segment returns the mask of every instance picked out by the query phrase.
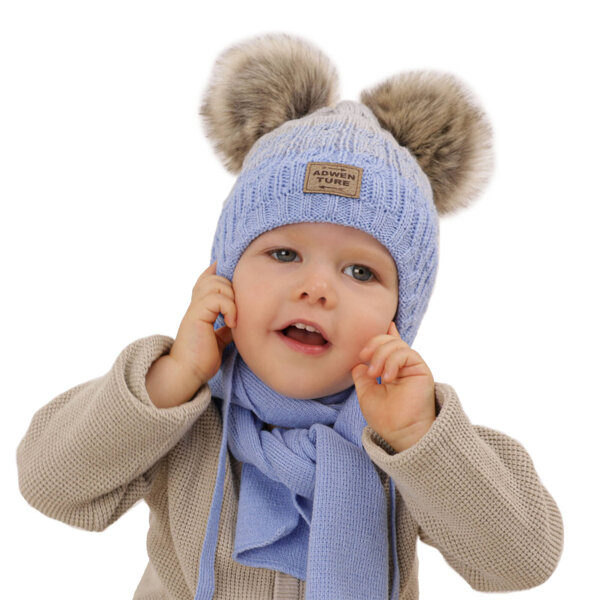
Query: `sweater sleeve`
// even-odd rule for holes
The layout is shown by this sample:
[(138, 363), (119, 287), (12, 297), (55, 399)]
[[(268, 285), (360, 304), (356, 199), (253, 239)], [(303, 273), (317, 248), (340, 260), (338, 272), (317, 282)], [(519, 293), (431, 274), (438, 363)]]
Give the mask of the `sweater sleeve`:
[(150, 399), (145, 388), (145, 376), (152, 363), (170, 349), (174, 339), (165, 336), (155, 335), (135, 341), (125, 348), (105, 375), (76, 386), (61, 394), (37, 411), (17, 449), (17, 466), (20, 491), (29, 504), (47, 516), (86, 530), (101, 531), (114, 522), (148, 492), (157, 471), (158, 461), (168, 453), (189, 429), (210, 403), (209, 386), (203, 386), (190, 401), (177, 407), (157, 408)]
[(374, 463), (392, 478), (407, 508), (417, 523), (422, 541), (437, 548), (448, 562), (476, 591), (503, 592), (527, 589), (545, 582), (556, 567), (562, 552), (563, 538), (562, 518), (555, 502), (540, 481), (529, 455), (519, 442), (502, 433), (483, 427), (471, 425), (462, 408), (455, 392), (450, 386), (436, 383), (436, 402), (439, 412), (433, 426), (415, 445), (400, 453), (395, 453), (372, 428), (366, 427), (363, 433), (363, 445)]

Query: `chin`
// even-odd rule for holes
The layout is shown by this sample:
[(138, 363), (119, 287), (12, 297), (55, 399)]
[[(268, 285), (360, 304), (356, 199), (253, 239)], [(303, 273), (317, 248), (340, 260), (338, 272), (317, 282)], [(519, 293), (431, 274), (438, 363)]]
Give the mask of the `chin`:
[(330, 377), (325, 378), (323, 368), (313, 370), (287, 364), (278, 368), (272, 368), (258, 349), (239, 344), (236, 335), (237, 331), (233, 329), (233, 338), (238, 352), (246, 364), (261, 381), (277, 393), (288, 397), (307, 400), (320, 398), (340, 392), (354, 385), (350, 372), (344, 376), (338, 369), (337, 377), (334, 382)]
[(316, 399), (338, 393), (354, 385), (351, 379), (350, 383), (345, 382), (337, 385), (324, 386), (309, 385), (305, 378), (300, 382), (293, 382), (288, 379), (284, 381), (274, 380), (270, 378), (264, 379), (261, 378), (270, 388), (283, 395), (294, 398), (307, 400)]

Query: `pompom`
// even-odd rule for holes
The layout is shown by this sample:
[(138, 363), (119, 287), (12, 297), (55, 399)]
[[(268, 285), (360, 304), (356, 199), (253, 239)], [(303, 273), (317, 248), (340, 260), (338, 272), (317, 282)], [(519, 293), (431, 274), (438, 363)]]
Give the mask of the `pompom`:
[(304, 40), (285, 34), (270, 34), (250, 39), (235, 45), (224, 51), (217, 59), (209, 85), (202, 101), (200, 112), (204, 120), (206, 133), (229, 171), (236, 173), (240, 171), (244, 158), (257, 139), (289, 120), (302, 117), (318, 109), (335, 103), (338, 95), (338, 77), (335, 69), (327, 57), (318, 49)]
[(491, 127), (486, 116), (478, 106), (469, 90), (452, 75), (433, 72), (410, 72), (392, 77), (370, 90), (364, 90), (361, 94), (361, 102), (370, 108), (383, 128), (391, 132), (397, 141), (412, 153), (429, 179), (433, 190), (434, 201), (439, 214), (446, 214), (466, 206), (479, 195), (489, 180), (493, 164)]

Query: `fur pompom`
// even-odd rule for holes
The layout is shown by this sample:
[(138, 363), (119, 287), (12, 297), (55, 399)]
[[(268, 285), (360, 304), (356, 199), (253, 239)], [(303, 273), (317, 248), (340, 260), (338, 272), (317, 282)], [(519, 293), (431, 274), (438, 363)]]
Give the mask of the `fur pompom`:
[(383, 128), (391, 132), (397, 141), (411, 152), (429, 179), (432, 187), (435, 205), (439, 214), (450, 213), (467, 205), (480, 194), (491, 174), (493, 160), (491, 128), (486, 116), (477, 105), (468, 89), (452, 75), (433, 72), (410, 72), (392, 77), (370, 90), (364, 90), (361, 94), (361, 102), (370, 108)]
[(200, 112), (204, 120), (206, 133), (229, 171), (236, 173), (240, 171), (244, 158), (257, 139), (289, 120), (300, 118), (320, 108), (334, 104), (338, 95), (338, 77), (335, 69), (326, 56), (318, 49), (304, 40), (285, 34), (270, 34), (250, 39), (232, 46), (221, 54), (216, 61), (211, 80), (203, 99)]

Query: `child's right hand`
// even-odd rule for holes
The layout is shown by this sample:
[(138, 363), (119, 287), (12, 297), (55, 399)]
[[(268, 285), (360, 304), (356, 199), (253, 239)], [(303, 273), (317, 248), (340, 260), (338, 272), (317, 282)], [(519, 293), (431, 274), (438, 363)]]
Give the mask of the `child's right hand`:
[[(232, 284), (226, 278), (216, 275), (216, 261), (199, 276), (193, 289), (191, 302), (182, 320), (174, 343), (169, 354), (184, 372), (197, 379), (199, 387), (212, 378), (220, 368), (223, 350), (232, 340), (231, 328), (235, 327), (237, 314)], [(215, 331), (214, 324), (220, 312), (223, 314), (226, 324)]]
[[(237, 314), (231, 282), (225, 278), (216, 275), (216, 261), (200, 275), (193, 289), (192, 300), (179, 328), (176, 338), (169, 353), (156, 360), (150, 367), (146, 376), (146, 389), (151, 400), (158, 408), (168, 408), (178, 406), (191, 399), (200, 387), (209, 381), (220, 368), (223, 350), (232, 340), (231, 328), (235, 327)], [(219, 314), (223, 313), (226, 324), (215, 331), (213, 326)]]

